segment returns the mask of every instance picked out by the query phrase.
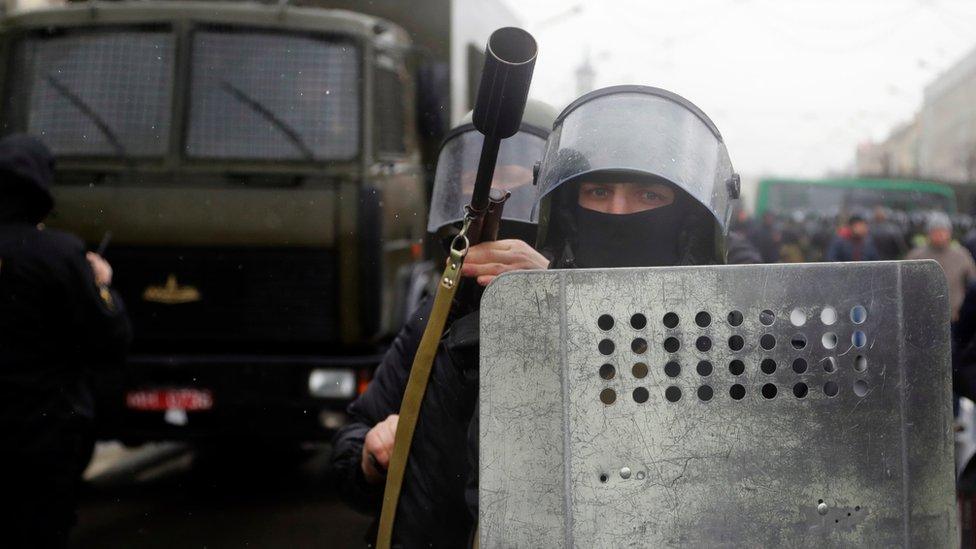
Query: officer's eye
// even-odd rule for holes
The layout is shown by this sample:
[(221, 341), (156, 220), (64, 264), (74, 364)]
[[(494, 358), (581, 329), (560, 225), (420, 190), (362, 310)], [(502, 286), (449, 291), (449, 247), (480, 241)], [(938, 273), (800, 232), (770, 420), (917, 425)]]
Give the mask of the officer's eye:
[(647, 204), (655, 206), (670, 204), (673, 200), (673, 196), (664, 189), (653, 187), (645, 187), (637, 189), (635, 199)]
[(607, 198), (610, 194), (608, 189), (600, 187), (592, 188), (589, 192), (591, 196), (598, 198)]

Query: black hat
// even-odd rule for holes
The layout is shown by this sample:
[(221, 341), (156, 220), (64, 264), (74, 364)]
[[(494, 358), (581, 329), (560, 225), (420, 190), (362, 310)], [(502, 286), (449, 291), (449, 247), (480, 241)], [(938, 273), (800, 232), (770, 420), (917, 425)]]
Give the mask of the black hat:
[(39, 221), (45, 217), (53, 207), (54, 201), (49, 188), (53, 179), (55, 161), (52, 153), (38, 138), (24, 134), (12, 134), (0, 140), (0, 196), (18, 198), (23, 211), (18, 212), (31, 221)]

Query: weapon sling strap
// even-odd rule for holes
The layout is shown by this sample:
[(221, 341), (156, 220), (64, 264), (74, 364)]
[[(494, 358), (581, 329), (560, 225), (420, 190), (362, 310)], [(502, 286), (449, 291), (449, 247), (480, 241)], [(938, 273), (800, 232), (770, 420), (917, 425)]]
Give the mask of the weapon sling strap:
[[(458, 285), (461, 267), (468, 248), (467, 230), (471, 219), (466, 219), (461, 232), (452, 243), (448, 263), (439, 282), (433, 306), (413, 363), (400, 407), (393, 451), (389, 463), (376, 544), (378, 549), (390, 549), (396, 512), (412, 440), (433, 364)], [(454, 244), (463, 243), (463, 248), (458, 250)]]

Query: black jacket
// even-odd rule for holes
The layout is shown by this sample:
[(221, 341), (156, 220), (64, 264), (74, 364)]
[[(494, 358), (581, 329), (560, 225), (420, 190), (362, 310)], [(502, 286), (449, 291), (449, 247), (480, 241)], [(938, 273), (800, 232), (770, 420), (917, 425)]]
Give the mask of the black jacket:
[(57, 444), (58, 437), (93, 417), (92, 399), (86, 380), (92, 370), (118, 364), (132, 335), (122, 302), (118, 296), (97, 287), (81, 240), (62, 232), (40, 229), (32, 224), (0, 221), (0, 448), (16, 448), (26, 453), (43, 452), (46, 445)]
[(749, 239), (737, 232), (729, 231), (726, 242), (727, 260), (727, 264), (759, 264), (763, 263), (763, 257)]
[(832, 242), (827, 252), (826, 260), (832, 262), (867, 261), (878, 261), (880, 257), (870, 236), (865, 237), (862, 241), (856, 241), (850, 238), (836, 236)]
[(952, 327), (952, 349), (953, 389), (955, 393), (971, 400), (976, 400), (976, 283), (971, 283), (968, 288), (959, 312), (959, 319)]
[(910, 250), (903, 233), (895, 224), (888, 222), (881, 222), (871, 227), (871, 236), (880, 260), (893, 260), (900, 259)]
[[(474, 521), (465, 500), (465, 491), (473, 470), (469, 461), (468, 430), (477, 400), (477, 312), (456, 320), (450, 320), (434, 363), (415, 432), (398, 507), (394, 533), (394, 543), (406, 547), (461, 547), (468, 543)], [(428, 300), (417, 311), (399, 333), (378, 368), (367, 390), (348, 407), (349, 423), (338, 432), (333, 441), (332, 465), (344, 499), (358, 510), (379, 516), (384, 484), (368, 485), (361, 470), (362, 450), (366, 434), (377, 423), (398, 412), (411, 367), (433, 303)]]

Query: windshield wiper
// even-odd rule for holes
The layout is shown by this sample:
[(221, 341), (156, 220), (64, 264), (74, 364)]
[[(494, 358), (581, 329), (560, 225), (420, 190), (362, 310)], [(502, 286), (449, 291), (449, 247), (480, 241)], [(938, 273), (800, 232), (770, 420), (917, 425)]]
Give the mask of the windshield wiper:
[(100, 115), (89, 105), (69, 88), (58, 80), (51, 74), (46, 74), (45, 77), (47, 82), (60, 94), (64, 97), (83, 114), (90, 119), (106, 138), (115, 150), (118, 157), (123, 160), (127, 165), (133, 163), (125, 147), (117, 135)]
[(301, 136), (295, 129), (260, 102), (246, 94), (246, 93), (226, 80), (221, 80), (221, 87), (234, 97), (246, 105), (276, 126), (302, 154), (307, 161), (314, 161), (315, 157), (313, 152), (308, 146)]

